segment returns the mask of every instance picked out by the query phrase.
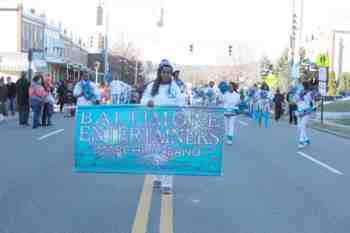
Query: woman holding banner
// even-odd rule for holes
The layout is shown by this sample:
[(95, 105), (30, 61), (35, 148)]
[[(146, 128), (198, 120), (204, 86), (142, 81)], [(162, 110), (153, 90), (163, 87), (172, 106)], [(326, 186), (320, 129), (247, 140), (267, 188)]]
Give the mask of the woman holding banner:
[[(183, 101), (184, 99), (182, 96), (180, 88), (178, 86), (172, 78), (173, 68), (168, 60), (163, 59), (160, 64), (157, 73), (157, 78), (151, 83), (147, 86), (144, 92), (141, 100), (141, 104), (150, 107), (165, 105), (169, 106), (170, 105), (181, 106), (185, 104)], [(154, 176), (153, 184), (154, 188), (161, 188), (163, 194), (172, 194), (173, 176)]]

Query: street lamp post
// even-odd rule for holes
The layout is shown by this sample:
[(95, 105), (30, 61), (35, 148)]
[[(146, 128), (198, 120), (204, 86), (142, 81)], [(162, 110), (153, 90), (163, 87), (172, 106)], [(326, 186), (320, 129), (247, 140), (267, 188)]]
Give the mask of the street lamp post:
[(29, 82), (31, 82), (32, 76), (32, 68), (33, 52), (31, 48), (30, 48), (28, 52), (28, 76)]
[(96, 61), (95, 64), (95, 82), (97, 85), (98, 81), (98, 71), (100, 66), (100, 62)]

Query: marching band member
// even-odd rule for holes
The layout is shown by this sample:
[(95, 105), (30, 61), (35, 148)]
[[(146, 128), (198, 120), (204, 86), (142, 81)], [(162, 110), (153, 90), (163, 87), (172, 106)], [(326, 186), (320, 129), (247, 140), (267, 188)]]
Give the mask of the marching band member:
[(302, 86), (301, 84), (298, 89), (296, 97), (297, 101), (297, 109), (296, 114), (298, 117), (299, 143), (297, 148), (301, 149), (309, 145), (310, 145), (310, 141), (307, 135), (307, 125), (311, 116), (315, 111), (316, 113), (315, 101), (315, 97), (318, 93), (312, 92), (309, 82), (304, 82)]
[(269, 122), (270, 113), (271, 107), (271, 101), (272, 97), (270, 92), (269, 91), (269, 87), (266, 85), (268, 84), (263, 83), (260, 90), (257, 92), (258, 96), (257, 94), (256, 112), (257, 116), (256, 120), (257, 120), (260, 127), (262, 126), (262, 122), (263, 123), (265, 128), (268, 128)]
[(240, 96), (238, 92), (238, 86), (235, 82), (230, 82), (228, 86), (228, 90), (223, 93), (222, 101), (223, 99), (223, 106), (226, 110), (225, 115), (225, 126), (227, 139), (227, 143), (228, 145), (232, 145), (234, 136), (235, 134), (235, 124), (237, 116), (239, 112)]
[(115, 78), (110, 84), (110, 95), (112, 100), (112, 104), (116, 105), (117, 104), (125, 104), (126, 100), (128, 97), (128, 92), (129, 86), (123, 82), (119, 80), (115, 77)]
[(215, 86), (215, 82), (210, 80), (209, 85), (204, 91), (205, 92), (204, 99), (204, 104), (207, 106), (217, 106), (218, 104), (218, 100), (220, 92), (218, 88), (218, 87)]
[(74, 95), (77, 99), (77, 106), (98, 104), (100, 100), (100, 94), (99, 90), (95, 84), (89, 80), (88, 74), (83, 72), (82, 76), (82, 80), (76, 84), (73, 93)]

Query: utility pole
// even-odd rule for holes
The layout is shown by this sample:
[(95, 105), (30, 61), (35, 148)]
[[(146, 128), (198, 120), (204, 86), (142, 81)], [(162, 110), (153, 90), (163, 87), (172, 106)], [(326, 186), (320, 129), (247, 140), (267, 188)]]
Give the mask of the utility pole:
[(105, 51), (104, 57), (104, 61), (105, 65), (104, 69), (105, 73), (104, 77), (104, 81), (106, 81), (107, 76), (109, 72), (108, 52), (109, 46), (109, 16), (109, 12), (106, 9), (105, 31), (105, 35), (104, 39), (105, 41), (104, 46), (105, 44), (104, 53)]
[(296, 6), (295, 1), (297, 0), (293, 0), (292, 15), (292, 28), (290, 38), (290, 48), (289, 73), (289, 79), (292, 79), (293, 73), (294, 64), (295, 48), (296, 35), (297, 25), (297, 17), (295, 11), (295, 4)]
[(299, 46), (301, 46), (303, 42), (303, 28), (304, 12), (304, 0), (299, 0), (301, 1), (300, 4), (301, 4), (300, 9), (300, 18), (299, 33)]
[(33, 54), (33, 50), (30, 48), (28, 51), (28, 79), (30, 83), (32, 79), (32, 68)]
[(339, 47), (338, 62), (338, 77), (341, 77), (342, 72), (343, 68), (343, 55), (344, 45), (343, 38), (340, 38), (339, 43)]

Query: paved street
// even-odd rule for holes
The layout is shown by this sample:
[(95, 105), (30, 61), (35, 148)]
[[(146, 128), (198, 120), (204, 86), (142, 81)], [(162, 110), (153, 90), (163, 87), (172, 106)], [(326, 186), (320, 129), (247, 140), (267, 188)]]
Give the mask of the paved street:
[(311, 130), (312, 146), (301, 152), (297, 150), (297, 129), (283, 122), (272, 125), (269, 129), (259, 128), (250, 119), (242, 117), (238, 125), (239, 133), (232, 147), (225, 147), (224, 164), (224, 176), (219, 178), (207, 177), (175, 177), (174, 195), (163, 196), (151, 187), (149, 177), (128, 175), (78, 174), (73, 171), (74, 120), (62, 118), (58, 113), (54, 119), (55, 126), (50, 128), (34, 130), (18, 127), (16, 121), (0, 124), (0, 233), (175, 233), (340, 233), (350, 233), (349, 183), (350, 179), (350, 142), (344, 139)]

